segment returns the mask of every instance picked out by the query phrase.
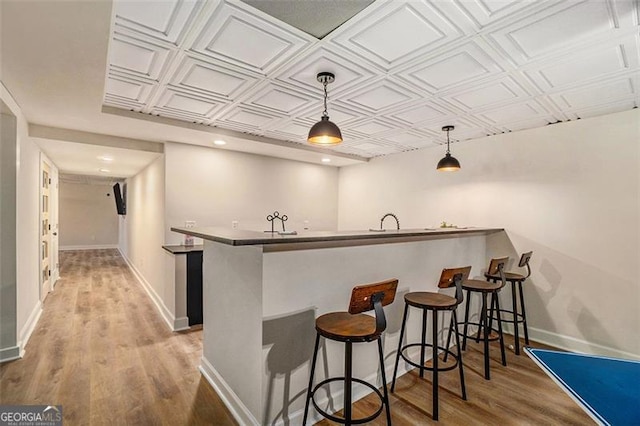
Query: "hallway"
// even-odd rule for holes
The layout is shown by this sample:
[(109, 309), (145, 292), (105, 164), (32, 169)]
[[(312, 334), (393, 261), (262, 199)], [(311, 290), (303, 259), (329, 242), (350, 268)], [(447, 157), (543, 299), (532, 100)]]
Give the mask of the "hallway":
[(202, 351), (202, 330), (172, 333), (157, 312), (154, 305), (117, 251), (113, 250), (61, 251), (60, 258), (61, 279), (45, 301), (42, 315), (27, 345), (24, 358), (0, 365), (0, 404), (35, 404), (62, 405), (65, 424), (72, 425), (131, 424), (168, 424), (175, 425), (198, 424), (235, 425), (234, 420), (219, 398), (197, 369)]

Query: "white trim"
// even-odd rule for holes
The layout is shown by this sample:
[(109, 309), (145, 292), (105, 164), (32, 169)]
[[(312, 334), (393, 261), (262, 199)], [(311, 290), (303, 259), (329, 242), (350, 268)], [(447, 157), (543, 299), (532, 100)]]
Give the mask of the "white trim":
[(133, 264), (123, 252), (118, 248), (117, 248), (123, 258), (131, 270), (133, 274), (139, 282), (153, 302), (161, 316), (172, 331), (175, 331), (174, 326), (176, 320), (173, 314), (169, 310), (159, 296), (137, 268)]
[(225, 405), (230, 411), (236, 421), (241, 425), (253, 425), (258, 426), (260, 424), (249, 410), (221, 376), (203, 355), (199, 369), (201, 373), (214, 389)]
[(0, 349), (0, 363), (2, 363), (15, 360), (21, 358), (20, 353), (20, 347), (18, 346), (11, 346), (13, 347), (3, 348), (5, 349)]
[(174, 319), (173, 324), (173, 331), (180, 331), (187, 330), (190, 328), (189, 323), (189, 318), (185, 316), (186, 317), (182, 317)]
[(38, 300), (35, 307), (30, 314), (25, 324), (19, 333), (17, 345), (20, 349), (20, 357), (24, 357), (25, 347), (38, 322), (41, 315), (43, 311), (43, 307), (42, 302)]
[(640, 354), (635, 354), (595, 343), (591, 343), (587, 341), (569, 336), (562, 335), (552, 332), (535, 328), (528, 327), (530, 339), (557, 348), (574, 352), (589, 354), (593, 354), (627, 359), (640, 360)]
[(86, 250), (109, 249), (118, 249), (118, 245), (116, 244), (107, 244), (103, 245), (79, 245), (65, 246), (61, 246), (59, 247), (59, 251), (82, 250)]

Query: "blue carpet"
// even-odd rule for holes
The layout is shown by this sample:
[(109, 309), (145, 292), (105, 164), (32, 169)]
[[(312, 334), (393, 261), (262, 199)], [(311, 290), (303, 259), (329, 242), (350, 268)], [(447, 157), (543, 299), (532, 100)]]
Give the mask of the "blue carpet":
[(529, 348), (524, 349), (538, 365), (561, 385), (582, 407), (591, 417), (605, 425), (640, 425), (640, 361), (635, 361), (598, 356)]

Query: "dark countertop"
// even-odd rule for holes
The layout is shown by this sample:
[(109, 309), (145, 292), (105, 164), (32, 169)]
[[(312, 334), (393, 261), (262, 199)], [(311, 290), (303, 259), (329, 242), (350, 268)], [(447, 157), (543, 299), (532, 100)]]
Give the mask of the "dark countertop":
[(183, 246), (185, 245), (163, 245), (162, 248), (169, 252), (173, 254), (186, 254), (184, 253), (203, 251), (204, 245)]
[(374, 231), (361, 230), (357, 231), (306, 231), (300, 232), (296, 235), (280, 235), (276, 233), (251, 231), (218, 227), (203, 227), (189, 228), (171, 227), (172, 231), (234, 246), (309, 243), (317, 243), (349, 241), (375, 242), (398, 242), (409, 239), (413, 240), (428, 239), (435, 237), (443, 238), (476, 235), (484, 235), (504, 230), (501, 228), (439, 228), (431, 229), (427, 228), (417, 229)]

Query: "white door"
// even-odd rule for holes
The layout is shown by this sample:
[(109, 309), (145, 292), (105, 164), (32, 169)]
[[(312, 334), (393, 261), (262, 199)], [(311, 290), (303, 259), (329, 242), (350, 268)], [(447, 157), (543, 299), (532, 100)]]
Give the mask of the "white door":
[(51, 289), (52, 291), (59, 276), (59, 261), (58, 257), (59, 237), (59, 227), (58, 223), (59, 219), (59, 176), (57, 168), (52, 164), (50, 171), (51, 176), (50, 195), (50, 212), (51, 231), (50, 235), (51, 239), (50, 250), (50, 260), (51, 277), (50, 279)]
[(51, 235), (51, 219), (50, 215), (51, 193), (51, 166), (43, 159), (41, 162), (41, 193), (40, 202), (41, 244), (40, 257), (41, 261), (40, 276), (40, 300), (44, 301), (50, 289), (50, 281), (51, 271), (50, 267)]

